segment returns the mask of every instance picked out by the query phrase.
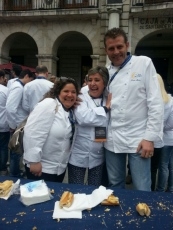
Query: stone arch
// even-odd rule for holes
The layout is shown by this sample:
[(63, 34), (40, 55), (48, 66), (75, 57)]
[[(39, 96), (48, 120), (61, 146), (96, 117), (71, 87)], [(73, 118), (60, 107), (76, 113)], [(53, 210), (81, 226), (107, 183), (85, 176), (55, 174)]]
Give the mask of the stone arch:
[(83, 80), (88, 71), (92, 66), (92, 62), (93, 48), (91, 41), (83, 33), (76, 31), (67, 31), (69, 32), (65, 32), (58, 37), (55, 42), (53, 46), (52, 51), (53, 55), (58, 57), (57, 70), (57, 74), (61, 76), (63, 75), (68, 76), (70, 76), (76, 79), (81, 86), (83, 81)]
[(1, 55), (2, 59), (4, 56), (4, 62), (7, 62), (7, 60), (11, 60), (13, 62), (17, 62), (14, 60), (17, 60), (18, 64), (20, 64), (28, 66), (35, 67), (38, 63), (37, 59), (36, 54), (38, 54), (38, 48), (36, 43), (34, 39), (29, 34), (22, 32), (16, 32), (11, 34), (3, 41), (1, 51)]
[(173, 30), (169, 29), (163, 29), (161, 30), (156, 30), (150, 33), (143, 37), (139, 40), (135, 49), (135, 54), (138, 55), (143, 55), (148, 56), (152, 59), (156, 69), (158, 73), (162, 76), (164, 80), (169, 82), (173, 80), (173, 68), (172, 64), (173, 60), (173, 38), (172, 40), (173, 34)]

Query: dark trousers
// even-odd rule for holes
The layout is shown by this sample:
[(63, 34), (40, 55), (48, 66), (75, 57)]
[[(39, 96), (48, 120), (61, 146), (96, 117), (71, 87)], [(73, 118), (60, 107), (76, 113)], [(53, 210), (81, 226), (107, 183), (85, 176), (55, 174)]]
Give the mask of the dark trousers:
[(25, 164), (25, 167), (27, 179), (34, 180), (41, 180), (54, 182), (58, 182), (62, 183), (63, 180), (65, 175), (65, 171), (64, 173), (59, 175), (55, 174), (51, 174), (45, 173), (43, 173), (43, 171), (41, 176), (37, 176), (33, 175), (30, 171), (30, 167), (29, 169)]
[[(84, 184), (85, 173), (87, 168), (80, 167), (72, 165), (73, 164), (68, 164), (68, 175), (69, 183), (72, 184)], [(91, 169), (88, 169), (88, 185), (100, 186), (101, 185), (102, 175), (103, 164), (100, 165), (95, 167)]]
[(8, 145), (10, 137), (10, 132), (0, 132), (0, 171), (5, 171), (7, 170), (7, 166), (6, 166), (8, 159)]
[(152, 158), (151, 156), (151, 182), (152, 182), (151, 186), (151, 190), (154, 191), (156, 186), (157, 171), (158, 169), (160, 159), (161, 153), (163, 148), (154, 148), (154, 154)]

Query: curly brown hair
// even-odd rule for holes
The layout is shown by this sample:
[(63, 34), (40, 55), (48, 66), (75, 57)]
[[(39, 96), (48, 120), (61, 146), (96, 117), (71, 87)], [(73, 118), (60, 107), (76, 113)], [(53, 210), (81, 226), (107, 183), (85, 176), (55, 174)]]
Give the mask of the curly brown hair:
[(60, 93), (63, 88), (68, 84), (73, 84), (76, 90), (77, 96), (79, 93), (79, 88), (77, 83), (73, 78), (61, 77), (54, 83), (54, 85), (50, 90), (50, 91), (45, 94), (44, 99), (47, 98), (53, 98), (53, 99), (57, 98), (57, 97)]

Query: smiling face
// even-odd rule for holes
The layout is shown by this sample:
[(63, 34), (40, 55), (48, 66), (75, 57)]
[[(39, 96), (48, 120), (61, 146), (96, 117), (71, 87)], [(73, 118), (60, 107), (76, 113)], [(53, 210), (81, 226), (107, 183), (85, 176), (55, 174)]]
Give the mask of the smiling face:
[(105, 42), (105, 50), (109, 58), (114, 65), (115, 66), (119, 66), (123, 63), (127, 56), (127, 52), (129, 47), (129, 43), (125, 41), (123, 36), (118, 36), (115, 38), (107, 38)]
[(97, 98), (100, 97), (103, 92), (105, 87), (104, 82), (102, 76), (98, 73), (91, 75), (88, 77), (88, 82), (89, 92), (90, 96)]
[(60, 92), (59, 97), (60, 102), (61, 102), (66, 109), (67, 109), (71, 108), (74, 104), (77, 98), (77, 94), (75, 86), (71, 83), (67, 83), (69, 84), (66, 84)]

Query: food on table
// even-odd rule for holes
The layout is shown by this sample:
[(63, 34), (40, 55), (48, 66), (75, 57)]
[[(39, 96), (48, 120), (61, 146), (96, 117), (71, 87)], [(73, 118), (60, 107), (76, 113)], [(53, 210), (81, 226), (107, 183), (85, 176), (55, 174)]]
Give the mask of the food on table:
[(60, 208), (66, 207), (70, 207), (72, 204), (74, 200), (74, 194), (72, 192), (66, 191), (64, 192), (63, 193), (60, 200), (59, 204)]
[(10, 191), (12, 187), (13, 183), (13, 181), (11, 180), (7, 180), (1, 183), (0, 184), (0, 197), (3, 197), (7, 195)]
[(146, 203), (139, 203), (136, 207), (137, 212), (142, 216), (147, 215), (145, 216), (149, 216), (151, 214), (151, 210), (150, 209)]
[(119, 205), (119, 198), (115, 196), (112, 194), (109, 196), (108, 197), (108, 198), (102, 201), (101, 204), (102, 205)]

